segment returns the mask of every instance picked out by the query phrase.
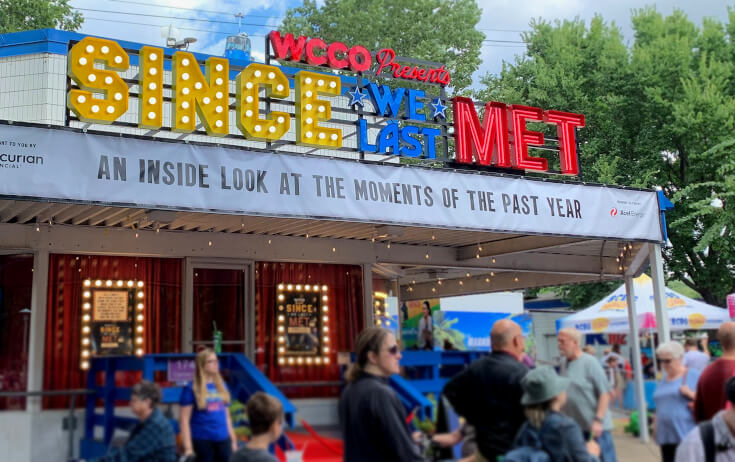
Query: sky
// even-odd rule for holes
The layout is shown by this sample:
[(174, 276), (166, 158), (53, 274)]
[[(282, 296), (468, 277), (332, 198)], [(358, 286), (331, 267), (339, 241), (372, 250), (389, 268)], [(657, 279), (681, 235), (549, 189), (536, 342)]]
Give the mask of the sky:
[[(264, 36), (279, 25), (288, 8), (300, 5), (300, 0), (249, 0), (245, 1), (205, 0), (71, 0), (71, 4), (86, 17), (80, 33), (162, 46), (166, 43), (161, 31), (171, 25), (178, 30), (177, 38), (194, 37), (198, 41), (190, 46), (190, 50), (215, 55), (223, 55), (226, 36), (238, 33), (237, 14), (242, 13), (242, 31), (250, 34), (253, 50), (253, 58), (261, 61), (264, 57)], [(666, 16), (677, 8), (683, 10), (695, 24), (701, 24), (703, 17), (711, 17), (727, 23), (727, 5), (735, 6), (735, 0), (660, 0), (656, 1), (616, 0), (477, 0), (483, 12), (477, 28), (487, 36), (481, 51), (482, 64), (474, 76), (474, 85), (479, 84), (480, 77), (487, 73), (498, 74), (502, 68), (503, 61), (513, 62), (515, 55), (524, 53), (521, 35), (531, 20), (540, 18), (549, 21), (578, 18), (588, 21), (598, 13), (608, 22), (614, 22), (621, 30), (627, 42), (632, 44), (633, 36), (629, 17), (632, 10), (648, 5), (653, 5)]]

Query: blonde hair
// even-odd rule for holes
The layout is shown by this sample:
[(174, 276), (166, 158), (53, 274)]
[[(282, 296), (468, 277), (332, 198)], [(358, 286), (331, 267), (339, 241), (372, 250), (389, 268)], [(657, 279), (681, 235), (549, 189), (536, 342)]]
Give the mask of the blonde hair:
[(658, 346), (655, 352), (658, 356), (662, 353), (667, 353), (671, 354), (673, 359), (681, 359), (684, 355), (684, 350), (682, 346), (679, 342), (674, 341), (670, 341), (661, 344)]
[[(211, 348), (204, 348), (196, 355), (195, 362), (196, 367), (194, 381), (192, 388), (195, 396), (197, 407), (200, 410), (206, 410), (207, 392), (207, 378), (205, 374), (205, 367), (210, 355), (217, 355)], [(214, 384), (222, 400), (229, 405), (231, 398), (222, 378), (218, 371), (213, 380)]]
[(566, 327), (568, 328), (563, 328), (559, 330), (559, 335), (564, 334), (571, 338), (574, 341), (579, 345), (581, 346), (582, 337), (582, 333), (578, 330), (574, 328), (570, 327)]
[(554, 400), (552, 397), (552, 399), (544, 402), (531, 405), (524, 406), (524, 413), (530, 425), (536, 428), (540, 428), (548, 415), (551, 409), (551, 405)]

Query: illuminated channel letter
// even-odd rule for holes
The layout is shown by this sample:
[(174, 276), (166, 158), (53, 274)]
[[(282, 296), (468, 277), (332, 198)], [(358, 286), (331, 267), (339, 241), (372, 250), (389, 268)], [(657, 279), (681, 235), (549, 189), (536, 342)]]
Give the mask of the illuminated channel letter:
[(195, 109), (209, 136), (226, 136), (229, 132), (229, 71), (228, 60), (224, 58), (211, 57), (207, 59), (205, 66), (206, 70), (206, 79), (193, 55), (188, 52), (177, 52), (174, 56), (172, 67), (173, 68), (172, 111), (173, 131), (186, 133), (193, 132), (196, 126)]
[(340, 129), (318, 126), (317, 120), (331, 120), (331, 106), (330, 102), (316, 98), (319, 94), (334, 95), (341, 95), (340, 77), (303, 71), (299, 71), (294, 77), (296, 88), (296, 110), (298, 123), (296, 139), (298, 144), (307, 145), (318, 147), (337, 148), (342, 147), (342, 132)]
[(278, 140), (290, 129), (290, 115), (285, 112), (274, 111), (266, 115), (266, 119), (259, 117), (259, 89), (261, 85), (265, 87), (266, 97), (287, 98), (289, 94), (289, 81), (282, 71), (276, 67), (257, 63), (252, 63), (243, 70), (237, 77), (237, 125), (246, 138), (253, 140)]
[(557, 134), (559, 142), (559, 149), (561, 170), (562, 174), (569, 175), (579, 175), (579, 165), (577, 157), (575, 137), (575, 127), (585, 127), (585, 121), (584, 115), (550, 110), (545, 112), (544, 116), (547, 123), (553, 123), (557, 124)]
[(545, 158), (531, 157), (528, 154), (528, 145), (544, 145), (544, 137), (542, 133), (528, 130), (526, 126), (526, 120), (543, 122), (543, 112), (541, 108), (517, 105), (511, 105), (511, 111), (513, 122), (513, 152), (512, 161), (514, 168), (541, 171), (548, 171), (548, 162)]
[(487, 166), (494, 165), (501, 167), (511, 167), (508, 133), (507, 108), (505, 104), (497, 102), (488, 102), (485, 106), (483, 125), (481, 126), (473, 101), (465, 97), (454, 97), (453, 102), (453, 109), (455, 124), (455, 140), (457, 161), (461, 163), (472, 163), (475, 157), (478, 164)]
[(150, 129), (158, 129), (162, 126), (163, 98), (163, 62), (164, 58), (163, 49), (145, 46), (140, 49), (139, 60), (139, 127)]
[[(74, 80), (81, 89), (73, 89), (68, 92), (67, 100), (68, 106), (82, 122), (110, 124), (126, 112), (128, 108), (128, 87), (116, 71), (124, 71), (129, 69), (129, 57), (119, 44), (110, 40), (90, 37), (86, 37), (73, 46), (69, 53), (68, 68), (69, 77)], [(99, 69), (94, 66), (95, 62), (101, 62), (105, 64), (105, 69)], [(93, 98), (93, 93), (103, 94), (105, 99)]]

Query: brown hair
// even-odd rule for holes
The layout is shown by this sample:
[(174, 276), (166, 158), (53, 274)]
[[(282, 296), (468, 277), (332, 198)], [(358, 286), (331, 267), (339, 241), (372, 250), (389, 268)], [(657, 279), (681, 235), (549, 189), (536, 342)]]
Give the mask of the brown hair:
[(732, 352), (735, 348), (735, 323), (731, 322), (725, 322), (719, 328), (717, 336), (720, 343), (724, 352)]
[[(206, 410), (207, 390), (207, 378), (204, 370), (207, 361), (210, 355), (216, 355), (215, 351), (209, 348), (204, 348), (196, 355), (195, 362), (196, 367), (194, 381), (192, 388), (196, 399), (197, 408), (200, 410)], [(220, 374), (217, 373), (213, 381), (216, 388), (221, 398), (225, 403), (229, 403), (231, 398), (229, 393)]]
[(281, 403), (278, 399), (263, 392), (259, 391), (252, 395), (247, 402), (246, 409), (252, 435), (255, 436), (266, 433), (269, 431), (274, 422), (282, 421), (283, 417), (283, 407)]
[(698, 343), (696, 339), (692, 338), (687, 338), (685, 341), (684, 345), (687, 347), (698, 347)]
[(150, 407), (154, 409), (161, 400), (161, 392), (159, 386), (152, 382), (143, 379), (142, 381), (134, 385), (131, 390), (131, 394), (137, 397), (141, 400), (150, 400)]
[(368, 353), (371, 352), (378, 354), (383, 343), (390, 333), (387, 329), (376, 327), (370, 327), (359, 333), (355, 341), (355, 351), (357, 358), (356, 362), (351, 365), (345, 376), (346, 382), (352, 382), (356, 380), (363, 371), (368, 361)]

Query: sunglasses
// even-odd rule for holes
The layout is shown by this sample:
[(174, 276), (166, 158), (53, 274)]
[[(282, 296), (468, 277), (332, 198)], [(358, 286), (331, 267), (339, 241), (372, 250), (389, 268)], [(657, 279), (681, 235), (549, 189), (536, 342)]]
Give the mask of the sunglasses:
[(657, 361), (661, 364), (668, 364), (672, 362), (674, 360), (672, 359), (665, 359), (657, 358)]
[(396, 355), (399, 353), (399, 349), (398, 345), (394, 345), (391, 347), (387, 349), (389, 350), (387, 350), (390, 354), (395, 356)]

